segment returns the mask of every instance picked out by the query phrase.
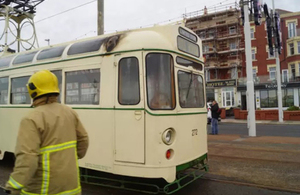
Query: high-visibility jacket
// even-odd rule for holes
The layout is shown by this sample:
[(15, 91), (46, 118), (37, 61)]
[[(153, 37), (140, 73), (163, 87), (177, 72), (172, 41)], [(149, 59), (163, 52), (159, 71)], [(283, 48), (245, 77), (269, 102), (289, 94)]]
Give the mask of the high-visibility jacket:
[(6, 185), (6, 189), (12, 191), (12, 194), (37, 195), (81, 195), (81, 189), (78, 162), (78, 159), (85, 157), (88, 146), (88, 136), (86, 131), (79, 119), (75, 111), (68, 107), (60, 104), (56, 102), (56, 97), (47, 98), (43, 97), (34, 101), (35, 108), (25, 117), (21, 120), (15, 152), (16, 160), (14, 170), (9, 179)]

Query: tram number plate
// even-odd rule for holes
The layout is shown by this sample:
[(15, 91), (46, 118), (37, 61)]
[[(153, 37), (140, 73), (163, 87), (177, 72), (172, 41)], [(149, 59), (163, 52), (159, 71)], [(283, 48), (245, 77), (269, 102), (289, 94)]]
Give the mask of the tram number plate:
[(194, 136), (198, 134), (198, 129), (193, 129), (192, 132), (192, 136)]

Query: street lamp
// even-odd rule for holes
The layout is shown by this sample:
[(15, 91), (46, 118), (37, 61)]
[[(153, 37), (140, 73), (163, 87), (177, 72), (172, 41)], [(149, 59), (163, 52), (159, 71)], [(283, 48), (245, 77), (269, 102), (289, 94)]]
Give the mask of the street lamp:
[(48, 47), (50, 44), (50, 39), (46, 39), (44, 40), (48, 42)]

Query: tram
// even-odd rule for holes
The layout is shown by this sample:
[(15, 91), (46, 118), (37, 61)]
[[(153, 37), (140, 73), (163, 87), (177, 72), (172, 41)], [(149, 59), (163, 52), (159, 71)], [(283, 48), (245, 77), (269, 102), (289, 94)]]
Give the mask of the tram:
[[(10, 55), (3, 55), (0, 60), (0, 161), (7, 152), (14, 153), (19, 124), (23, 116), (30, 111), (31, 101), (26, 88), (26, 84), (30, 76), (36, 71), (47, 69), (54, 73), (59, 81), (60, 92), (59, 101), (75, 109), (89, 134), (90, 145), (85, 157), (79, 161), (80, 168), (116, 175), (140, 178), (161, 178), (169, 185), (174, 184), (180, 187), (181, 179), (178, 175), (188, 169), (193, 167), (204, 172), (208, 171), (207, 158), (207, 128), (204, 69), (202, 54), (202, 43), (198, 36), (190, 30), (182, 25), (164, 25), (109, 34), (46, 47)], [(191, 171), (188, 175), (194, 180), (202, 176)], [(89, 175), (84, 174), (83, 179), (88, 181)], [(168, 185), (163, 191), (170, 193)]]

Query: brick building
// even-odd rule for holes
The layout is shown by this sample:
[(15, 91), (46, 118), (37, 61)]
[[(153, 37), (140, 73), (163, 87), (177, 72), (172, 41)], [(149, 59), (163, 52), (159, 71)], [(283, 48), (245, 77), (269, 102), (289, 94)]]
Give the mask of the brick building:
[(232, 4), (221, 5), (217, 7), (209, 8), (205, 8), (203, 10), (187, 14), (186, 26), (194, 31), (202, 39), (203, 55), (206, 59), (205, 66), (205, 72), (207, 88), (207, 99), (216, 99), (222, 107), (231, 107), (236, 106), (237, 90), (237, 79), (241, 77), (245, 76), (245, 48), (243, 26), (240, 25), (240, 13), (238, 5), (234, 3)]
[[(216, 99), (221, 107), (229, 108), (236, 106), (240, 106), (246, 110), (246, 80), (245, 45), (243, 28), (240, 17), (240, 10), (237, 4), (227, 4), (211, 10), (207, 9), (200, 11), (187, 14), (187, 18), (186, 26), (196, 32), (203, 42), (203, 54), (206, 59), (205, 66), (207, 90), (207, 99)], [(280, 15), (281, 19), (282, 39), (282, 52), (280, 59), (282, 85), (283, 105), (285, 108), (294, 105), (299, 106), (300, 90), (300, 12), (295, 13), (283, 10), (276, 10)], [(251, 35), (253, 71), (255, 90), (256, 107), (263, 109), (277, 108), (276, 62), (275, 57), (269, 54), (265, 21), (263, 20), (261, 26), (256, 26), (251, 21)]]

